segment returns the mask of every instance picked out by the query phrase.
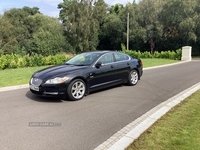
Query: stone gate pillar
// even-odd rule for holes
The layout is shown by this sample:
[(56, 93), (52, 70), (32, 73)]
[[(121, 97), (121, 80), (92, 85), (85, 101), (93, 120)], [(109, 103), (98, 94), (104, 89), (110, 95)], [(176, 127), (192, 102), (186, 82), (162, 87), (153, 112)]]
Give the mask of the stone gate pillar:
[(191, 61), (192, 59), (192, 55), (191, 57), (192, 53), (192, 47), (190, 46), (186, 46), (182, 47), (182, 55), (181, 60), (184, 61)]

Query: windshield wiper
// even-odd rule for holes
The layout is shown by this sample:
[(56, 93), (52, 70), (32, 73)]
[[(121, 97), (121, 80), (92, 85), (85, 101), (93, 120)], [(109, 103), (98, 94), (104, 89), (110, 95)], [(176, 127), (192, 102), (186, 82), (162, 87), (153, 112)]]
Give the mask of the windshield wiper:
[(83, 64), (73, 64), (76, 66), (86, 66)]
[(63, 63), (66, 65), (71, 65), (73, 64), (67, 63)]

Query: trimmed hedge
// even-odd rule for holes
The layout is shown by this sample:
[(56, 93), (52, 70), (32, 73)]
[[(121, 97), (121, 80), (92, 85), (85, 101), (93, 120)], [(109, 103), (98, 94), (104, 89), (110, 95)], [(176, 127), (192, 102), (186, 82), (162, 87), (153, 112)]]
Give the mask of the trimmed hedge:
[(17, 54), (8, 54), (0, 56), (0, 70), (7, 69), (15, 68), (30, 67), (40, 66), (49, 65), (56, 65), (61, 64), (65, 61), (71, 58), (71, 56), (63, 54), (59, 54), (52, 56), (52, 55), (45, 57), (44, 57), (41, 55), (36, 55), (38, 54), (31, 56), (27, 55), (23, 56), (23, 57)]
[(123, 50), (124, 53), (128, 54), (133, 57), (136, 58), (155, 58), (170, 59), (177, 60), (181, 60), (182, 51), (180, 48), (179, 50), (173, 51), (163, 51), (161, 52), (155, 51), (154, 54), (152, 54), (149, 52), (131, 51), (133, 50)]
[[(7, 54), (5, 55), (1, 55), (0, 58), (0, 70), (7, 69), (15, 68), (30, 67), (40, 66), (49, 65), (56, 65), (61, 64), (65, 61), (71, 58), (71, 55), (62, 54), (58, 54), (53, 56), (52, 55), (45, 57), (44, 57), (41, 55), (36, 54), (32, 56), (27, 55), (23, 56), (21, 56), (17, 54)], [(155, 51), (153, 55), (149, 52), (143, 52), (137, 51), (127, 50), (123, 47), (122, 46), (122, 51), (127, 54), (128, 54), (133, 57), (138, 58), (156, 58), (169, 59), (180, 60), (182, 52), (181, 49), (174, 51), (165, 51), (159, 52)]]
[(159, 58), (166, 59), (181, 60), (182, 52), (182, 51), (183, 50), (179, 49), (175, 51), (169, 51), (171, 50), (165, 51), (160, 51), (162, 52), (155, 51), (154, 54), (152, 54), (149, 52), (143, 52), (132, 50), (127, 50), (125, 46), (125, 45), (122, 44), (121, 47), (123, 52), (130, 55), (131, 56), (135, 58)]

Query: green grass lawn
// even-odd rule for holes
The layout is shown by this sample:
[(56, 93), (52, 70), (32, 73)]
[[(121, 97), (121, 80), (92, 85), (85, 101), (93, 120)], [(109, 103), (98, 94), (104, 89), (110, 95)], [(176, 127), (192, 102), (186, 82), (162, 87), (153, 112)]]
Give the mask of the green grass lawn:
[(145, 67), (143, 68), (156, 66), (168, 64), (179, 62), (180, 62), (180, 60), (176, 60), (162, 59), (141, 59), (143, 63), (143, 67)]
[[(32, 74), (36, 71), (46, 67), (47, 66), (42, 66), (44, 67), (36, 67), (24, 68), (12, 69), (0, 70), (0, 87), (13, 86), (13, 85), (28, 84), (30, 78)], [(177, 62), (179, 62), (175, 60), (163, 59), (142, 59), (143, 65), (144, 67), (148, 67), (161, 65), (173, 63)]]
[(35, 71), (46, 67), (47, 66), (43, 66), (41, 67), (36, 67), (24, 68), (12, 69), (0, 70), (0, 87), (13, 86), (13, 85), (28, 84), (31, 76)]
[(145, 132), (126, 149), (127, 150), (200, 150), (200, 110), (199, 112), (200, 104), (200, 90), (199, 90), (177, 106), (173, 108), (165, 115), (152, 126)]

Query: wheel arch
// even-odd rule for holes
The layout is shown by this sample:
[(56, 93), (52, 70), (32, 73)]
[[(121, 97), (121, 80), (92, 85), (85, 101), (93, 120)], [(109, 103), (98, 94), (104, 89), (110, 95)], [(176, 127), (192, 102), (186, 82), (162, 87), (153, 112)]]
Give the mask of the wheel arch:
[(139, 76), (138, 75), (138, 80), (140, 80), (140, 76), (141, 76), (138, 68), (133, 67), (132, 69), (131, 67), (129, 74), (132, 70), (136, 70), (137, 71)]
[(89, 89), (88, 82), (84, 77), (80, 76), (77, 76), (73, 78), (73, 80), (72, 78), (70, 82), (72, 82), (77, 79), (79, 79), (83, 80), (86, 86), (86, 90), (85, 95), (88, 95), (89, 93)]
[(140, 80), (140, 73), (138, 68), (134, 68), (138, 73), (139, 77), (138, 75), (138, 80)]

